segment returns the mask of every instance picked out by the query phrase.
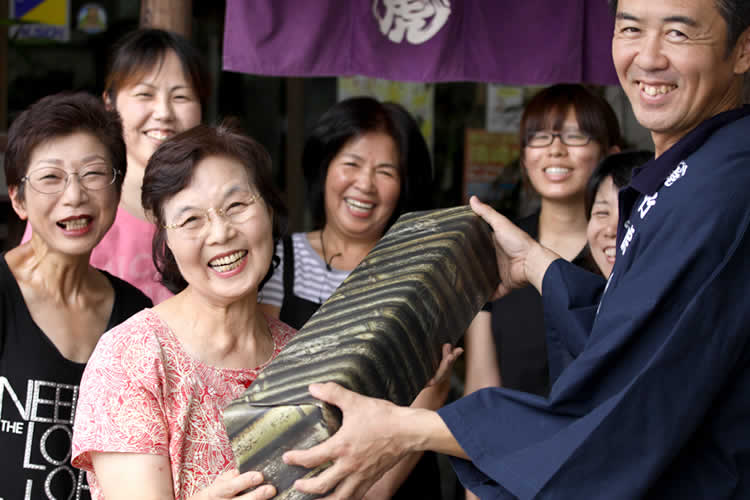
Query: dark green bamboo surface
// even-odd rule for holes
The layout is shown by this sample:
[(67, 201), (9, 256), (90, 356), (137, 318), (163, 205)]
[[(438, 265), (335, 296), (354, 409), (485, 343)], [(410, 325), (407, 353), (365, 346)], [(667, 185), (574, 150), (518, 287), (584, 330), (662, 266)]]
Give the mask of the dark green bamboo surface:
[(275, 485), (280, 499), (307, 499), (316, 497), (297, 493), (291, 486), (295, 479), (320, 472), (286, 466), (280, 456), (289, 449), (307, 448), (324, 440), (336, 431), (341, 423), (338, 409), (314, 399), (306, 388), (312, 382), (333, 381), (362, 394), (390, 400), (399, 405), (409, 405), (438, 368), (443, 343), (456, 343), (498, 284), (498, 276), (490, 228), (466, 206), (454, 208), (404, 214), (281, 352), (260, 374), (248, 390), (225, 409), (224, 419), (240, 471), (261, 470), (267, 482)]

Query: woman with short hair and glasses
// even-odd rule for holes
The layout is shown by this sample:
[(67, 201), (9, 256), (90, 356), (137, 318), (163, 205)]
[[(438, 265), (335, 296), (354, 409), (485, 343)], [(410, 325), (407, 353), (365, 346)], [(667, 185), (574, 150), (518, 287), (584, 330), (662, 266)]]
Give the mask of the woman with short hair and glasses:
[(31, 240), (6, 252), (0, 260), (0, 417), (12, 426), (0, 432), (0, 470), (4, 471), (0, 487), (0, 498), (71, 498), (80, 493), (86, 498), (85, 480), (73, 471), (70, 462), (72, 426), (79, 384), (86, 364), (101, 334), (152, 303), (147, 297), (131, 285), (89, 264), (91, 252), (113, 223), (126, 170), (125, 149), (119, 117), (94, 96), (85, 93), (52, 95), (37, 101), (15, 119), (10, 129), (4, 167), (10, 199), (15, 212), (33, 228)]
[[(536, 239), (568, 260), (596, 271), (596, 267), (585, 257), (587, 221), (584, 197), (587, 182), (594, 168), (605, 155), (619, 150), (622, 141), (616, 116), (606, 101), (583, 86), (575, 84), (558, 84), (544, 89), (534, 96), (524, 109), (520, 125), (521, 163), (524, 174), (540, 198), (540, 210), (517, 221), (518, 225)], [(483, 387), (502, 386), (546, 396), (550, 385), (547, 363), (545, 334), (541, 297), (535, 289), (527, 286), (491, 303), (474, 319), (465, 337), (467, 371), (466, 376), (465, 395)]]
[(258, 289), (271, 276), (275, 241), (279, 238), (284, 206), (273, 184), (270, 156), (258, 143), (229, 126), (210, 127), (201, 124), (163, 143), (150, 158), (143, 179), (142, 204), (157, 228), (153, 242), (154, 260), (164, 282), (176, 295), (136, 315), (108, 333), (97, 346), (82, 380), (73, 444), (73, 465), (87, 470), (93, 498), (119, 499), (150, 498), (235, 498), (248, 489), (252, 490), (240, 498), (269, 499), (276, 493), (271, 485), (263, 486), (260, 472), (237, 473), (221, 409), (243, 393), (296, 332), (288, 325), (262, 313), (257, 302)]

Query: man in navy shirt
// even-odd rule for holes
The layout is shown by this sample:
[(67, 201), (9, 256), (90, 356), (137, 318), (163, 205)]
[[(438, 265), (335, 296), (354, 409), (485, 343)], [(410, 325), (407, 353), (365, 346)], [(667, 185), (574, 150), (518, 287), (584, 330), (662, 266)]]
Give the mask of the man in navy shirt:
[(405, 408), (349, 392), (333, 384), (311, 386), (312, 394), (343, 409), (343, 426), (332, 438), (311, 450), (287, 452), (285, 461), (309, 467), (332, 460), (333, 464), (318, 477), (297, 481), (298, 490), (330, 494), (325, 498), (358, 498), (390, 466), (410, 451), (433, 450), (450, 455), (461, 481), (481, 498), (733, 499), (750, 497), (750, 308), (744, 302), (750, 294), (750, 106), (741, 105), (750, 61), (750, 3), (746, 0), (621, 0), (615, 3), (616, 19), (612, 54), (620, 81), (640, 123), (652, 132), (656, 158), (637, 170), (630, 185), (621, 192), (616, 264), (608, 283), (564, 261), (474, 198), (470, 204), (494, 229), (502, 283), (497, 294), (529, 284), (542, 291), (553, 385), (548, 399), (503, 389), (483, 389), (435, 412)]

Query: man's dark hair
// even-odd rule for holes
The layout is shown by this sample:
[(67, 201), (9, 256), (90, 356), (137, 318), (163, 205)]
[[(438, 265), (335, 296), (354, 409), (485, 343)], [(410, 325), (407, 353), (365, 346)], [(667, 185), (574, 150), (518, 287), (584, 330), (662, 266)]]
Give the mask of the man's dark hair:
[[(727, 24), (727, 53), (731, 52), (734, 48), (740, 36), (750, 25), (750, 3), (746, 0), (714, 0), (718, 11)], [(618, 4), (618, 0), (608, 0), (612, 13), (616, 14)]]
[(733, 49), (742, 33), (750, 26), (750, 3), (746, 0), (716, 0), (716, 7), (727, 24), (728, 29), (727, 33), (728, 51)]

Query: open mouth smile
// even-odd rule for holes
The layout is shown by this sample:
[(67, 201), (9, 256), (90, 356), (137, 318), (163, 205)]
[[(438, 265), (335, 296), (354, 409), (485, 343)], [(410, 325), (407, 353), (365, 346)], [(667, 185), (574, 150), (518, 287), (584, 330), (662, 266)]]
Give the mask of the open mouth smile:
[(573, 170), (572, 169), (564, 167), (548, 167), (544, 169), (544, 172), (549, 174), (552, 175), (564, 175), (569, 173)]
[(364, 212), (368, 212), (374, 209), (375, 205), (374, 203), (363, 202), (358, 200), (356, 200), (349, 198), (345, 198), (345, 201), (348, 207), (354, 211), (362, 213)]
[(649, 96), (654, 97), (667, 94), (677, 88), (677, 86), (669, 84), (657, 85), (650, 85), (643, 82), (638, 82), (639, 89), (644, 93)]
[(208, 265), (215, 270), (222, 273), (231, 271), (239, 267), (243, 259), (248, 254), (247, 250), (240, 250), (221, 257), (216, 258), (211, 260)]
[(89, 216), (82, 216), (78, 217), (70, 218), (57, 222), (57, 225), (67, 231), (79, 231), (87, 227), (91, 222), (92, 218)]
[(176, 134), (172, 131), (164, 130), (149, 130), (143, 133), (148, 137), (159, 141), (163, 141)]

